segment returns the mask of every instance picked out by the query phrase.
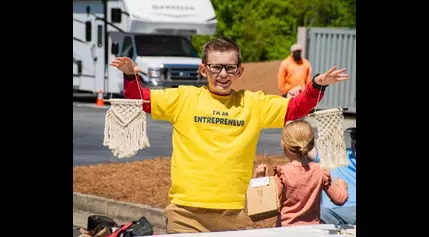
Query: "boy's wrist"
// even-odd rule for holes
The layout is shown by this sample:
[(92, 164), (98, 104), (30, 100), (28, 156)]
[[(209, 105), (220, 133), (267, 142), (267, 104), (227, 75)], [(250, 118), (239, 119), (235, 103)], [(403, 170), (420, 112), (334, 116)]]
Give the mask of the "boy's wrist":
[(130, 80), (135, 79), (136, 76), (133, 74), (127, 74), (123, 73), (123, 75), (125, 79)]
[(312, 84), (313, 88), (315, 88), (321, 90), (321, 91), (325, 91), (325, 90), (328, 85), (324, 86), (318, 84), (317, 85), (316, 78), (322, 74), (318, 73), (312, 78)]

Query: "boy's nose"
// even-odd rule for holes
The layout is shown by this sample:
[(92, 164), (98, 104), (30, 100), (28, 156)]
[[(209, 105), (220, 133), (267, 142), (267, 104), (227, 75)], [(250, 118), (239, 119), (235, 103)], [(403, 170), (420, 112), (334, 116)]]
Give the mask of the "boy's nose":
[(225, 68), (223, 67), (220, 73), (220, 76), (225, 77), (229, 74), (227, 73)]

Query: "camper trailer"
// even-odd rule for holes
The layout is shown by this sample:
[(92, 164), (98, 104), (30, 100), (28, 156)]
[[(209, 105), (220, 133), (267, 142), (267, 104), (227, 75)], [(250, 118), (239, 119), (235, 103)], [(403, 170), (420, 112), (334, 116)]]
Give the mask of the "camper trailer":
[(142, 71), (139, 75), (143, 78), (142, 85), (149, 88), (162, 88), (177, 87), (181, 85), (189, 85), (200, 86), (207, 85), (207, 80), (201, 76), (198, 70), (201, 60), (191, 42), (192, 35), (214, 35), (217, 23), (214, 8), (209, 0), (104, 0), (73, 0), (73, 93), (97, 93), (101, 90), (104, 95), (113, 96), (123, 94), (123, 77), (120, 71), (108, 65), (115, 57), (126, 56), (134, 60)]

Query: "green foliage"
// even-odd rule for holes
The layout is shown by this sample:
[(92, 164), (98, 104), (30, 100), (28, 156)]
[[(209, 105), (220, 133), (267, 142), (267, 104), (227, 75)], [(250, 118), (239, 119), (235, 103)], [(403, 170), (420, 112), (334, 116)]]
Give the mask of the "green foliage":
[(251, 62), (277, 60), (284, 59), (289, 53), (290, 46), (296, 42), (297, 36), (297, 30), (299, 26), (314, 27), (347, 27), (354, 28), (356, 25), (356, 0), (211, 0), (216, 12), (218, 23), (215, 36), (193, 36), (192, 43), (197, 50), (201, 53), (202, 48), (208, 39), (219, 36), (227, 36), (237, 41), (241, 48), (244, 62)]

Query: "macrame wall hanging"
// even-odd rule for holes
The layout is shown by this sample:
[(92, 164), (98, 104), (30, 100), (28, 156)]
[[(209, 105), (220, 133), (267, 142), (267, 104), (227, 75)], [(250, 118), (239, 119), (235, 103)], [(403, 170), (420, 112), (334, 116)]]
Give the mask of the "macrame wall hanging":
[(106, 114), (105, 119), (104, 140), (103, 145), (108, 147), (112, 151), (113, 155), (119, 158), (128, 158), (134, 156), (140, 150), (150, 146), (149, 140), (147, 134), (146, 114), (143, 110), (142, 105), (144, 103), (148, 103), (148, 101), (144, 101), (141, 92), (140, 84), (135, 71), (136, 81), (141, 99), (110, 99), (106, 100), (111, 105)]
[(343, 111), (347, 109), (343, 108), (332, 108), (334, 109), (329, 109), (317, 111), (311, 114), (311, 115), (315, 117), (317, 124), (317, 135), (316, 144), (320, 161), (319, 160), (321, 168), (328, 169), (333, 169), (337, 168), (341, 166), (345, 166), (349, 165), (349, 161), (347, 158), (346, 145), (344, 139), (344, 120)]
[(344, 139), (344, 118), (343, 111), (347, 111), (347, 108), (334, 108), (322, 110), (318, 111), (317, 109), (320, 102), (321, 91), (320, 91), (317, 99), (318, 103), (316, 106), (315, 111), (308, 116), (314, 116), (316, 120), (317, 127), (317, 131), (316, 146), (318, 152), (320, 167), (324, 169), (333, 169), (337, 168), (341, 166), (345, 166), (349, 165), (349, 161), (347, 158), (347, 154), (346, 147)]

